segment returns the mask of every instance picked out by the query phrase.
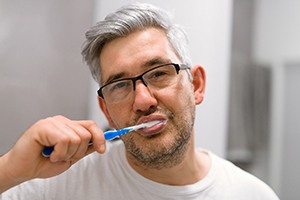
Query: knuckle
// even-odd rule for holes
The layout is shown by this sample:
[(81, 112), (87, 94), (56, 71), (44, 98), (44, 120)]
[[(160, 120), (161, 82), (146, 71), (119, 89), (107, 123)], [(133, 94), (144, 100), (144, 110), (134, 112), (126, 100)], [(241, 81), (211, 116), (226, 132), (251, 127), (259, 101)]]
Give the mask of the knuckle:
[(65, 145), (69, 143), (70, 143), (70, 138), (69, 137), (65, 135), (61, 135), (59, 139), (59, 142)]
[(74, 139), (71, 137), (73, 136), (62, 134), (59, 136), (59, 142), (65, 145), (69, 144), (70, 143), (74, 143)]
[(89, 127), (92, 127), (97, 126), (96, 122), (91, 120), (87, 120), (87, 123)]
[(72, 137), (72, 138), (71, 142), (76, 145), (80, 145), (82, 141), (82, 139), (80, 137), (76, 136)]
[(73, 136), (67, 135), (61, 135), (59, 139), (60, 143), (65, 145), (72, 144), (79, 145), (81, 142), (80, 136), (79, 138), (77, 135), (71, 135)]
[(53, 116), (52, 118), (58, 120), (62, 120), (66, 119), (64, 116), (60, 115), (55, 115), (57, 116)]
[(83, 127), (82, 126), (78, 126), (77, 128), (76, 126), (76, 131), (77, 135), (81, 140), (86, 141), (84, 140), (89, 140), (91, 137), (91, 135), (89, 131)]
[(42, 119), (38, 121), (37, 121), (35, 125), (40, 126), (45, 126), (49, 123), (50, 119), (48, 118), (44, 118), (46, 119)]
[(88, 131), (84, 131), (83, 133), (82, 131), (81, 138), (84, 140), (89, 140), (93, 137), (91, 135)]
[(48, 118), (41, 119), (34, 124), (41, 127), (48, 127), (54, 124), (54, 119), (55, 121), (54, 117), (46, 117)]
[(47, 133), (52, 131), (53, 130), (53, 126), (52, 119), (50, 118), (45, 118), (47, 119), (42, 119), (36, 122), (33, 126), (34, 130), (35, 130), (40, 133)]

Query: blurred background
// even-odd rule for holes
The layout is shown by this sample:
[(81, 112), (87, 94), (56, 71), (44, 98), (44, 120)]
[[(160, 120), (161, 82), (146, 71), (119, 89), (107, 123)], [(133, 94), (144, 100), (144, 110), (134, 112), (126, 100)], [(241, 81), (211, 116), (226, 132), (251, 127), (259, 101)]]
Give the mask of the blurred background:
[[(300, 106), (300, 50), (300, 0), (201, 0), (188, 2), (179, 0), (166, 1), (150, 0), (141, 2), (148, 2), (168, 10), (174, 17), (174, 21), (185, 27), (190, 39), (190, 48), (193, 62), (204, 66), (207, 73), (207, 86), (205, 100), (197, 109), (196, 127), (196, 143), (199, 148), (206, 148), (231, 161), (268, 183), (282, 199), (297, 199), (300, 195), (299, 185), (300, 175), (300, 157), (296, 155), (300, 150), (300, 133)], [(71, 119), (93, 119), (103, 128), (107, 128), (107, 123), (98, 107), (96, 92), (98, 86), (91, 78), (87, 67), (83, 62), (80, 53), (86, 30), (96, 22), (122, 5), (135, 1), (125, 0), (93, 0), (89, 1), (73, 0), (47, 1), (29, 0), (25, 1), (7, 0), (0, 0), (0, 155), (8, 151), (24, 131), (40, 119), (55, 115), (63, 115)]]

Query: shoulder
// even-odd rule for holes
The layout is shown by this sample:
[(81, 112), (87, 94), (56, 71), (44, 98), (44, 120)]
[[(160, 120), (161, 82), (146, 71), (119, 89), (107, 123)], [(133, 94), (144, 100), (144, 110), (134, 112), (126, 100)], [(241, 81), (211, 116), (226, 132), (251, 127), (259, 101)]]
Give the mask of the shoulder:
[(216, 180), (217, 184), (222, 185), (229, 193), (234, 194), (241, 196), (243, 195), (251, 197), (253, 199), (278, 199), (278, 198), (272, 189), (264, 182), (253, 175), (243, 170), (235, 165), (231, 162), (220, 157), (210, 152), (209, 153), (212, 160), (212, 167), (214, 168), (216, 175)]

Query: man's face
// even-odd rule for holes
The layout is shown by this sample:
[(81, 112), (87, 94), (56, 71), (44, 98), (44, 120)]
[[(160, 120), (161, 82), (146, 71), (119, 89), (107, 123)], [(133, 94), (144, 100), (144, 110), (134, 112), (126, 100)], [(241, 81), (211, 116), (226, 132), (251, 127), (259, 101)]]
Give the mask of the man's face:
[[(111, 126), (117, 129), (142, 123), (155, 120), (160, 120), (161, 122), (152, 127), (129, 133), (121, 136), (126, 148), (127, 157), (132, 158), (137, 165), (156, 168), (169, 167), (181, 161), (193, 131), (193, 127), (195, 111), (195, 105), (193, 89), (191, 82), (185, 70), (180, 70), (178, 76), (178, 81), (174, 84), (165, 88), (155, 89), (150, 89), (143, 84), (141, 80), (136, 81), (136, 88), (131, 98), (125, 100), (117, 103), (106, 102), (105, 99), (99, 99), (101, 107), (109, 121)], [(144, 30), (133, 33), (126, 37), (114, 40), (105, 45), (100, 56), (100, 61), (102, 69), (102, 79), (104, 85), (109, 80), (132, 77), (139, 75), (148, 70), (159, 65), (169, 63), (182, 63), (170, 45), (164, 32), (159, 29), (149, 28)]]

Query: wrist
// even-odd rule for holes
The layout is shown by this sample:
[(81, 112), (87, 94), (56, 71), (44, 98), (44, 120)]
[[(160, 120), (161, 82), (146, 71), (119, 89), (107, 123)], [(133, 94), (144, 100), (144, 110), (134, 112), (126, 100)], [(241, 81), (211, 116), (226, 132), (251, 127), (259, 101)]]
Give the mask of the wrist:
[(26, 180), (22, 181), (20, 178), (20, 177), (15, 176), (13, 172), (10, 170), (9, 163), (9, 157), (8, 153), (0, 157), (0, 194), (13, 187), (25, 181)]

